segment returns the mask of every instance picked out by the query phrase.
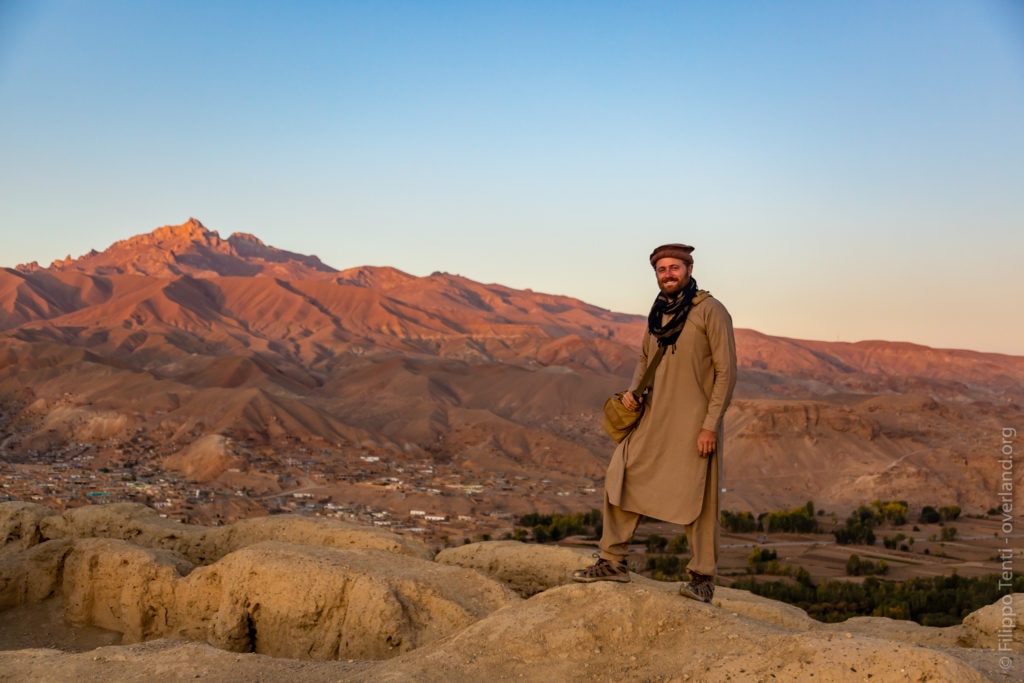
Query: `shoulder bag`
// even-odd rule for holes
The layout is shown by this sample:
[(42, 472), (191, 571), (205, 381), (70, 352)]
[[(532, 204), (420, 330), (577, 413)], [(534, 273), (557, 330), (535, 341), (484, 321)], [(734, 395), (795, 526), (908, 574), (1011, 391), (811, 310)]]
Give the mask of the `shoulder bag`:
[[(617, 443), (622, 441), (637, 425), (645, 410), (645, 406), (642, 402), (639, 410), (631, 411), (622, 404), (621, 398), (625, 392), (617, 392), (608, 398), (604, 404), (604, 414), (602, 425), (604, 429)], [(640, 401), (653, 382), (655, 371), (665, 351), (665, 347), (659, 346), (647, 367), (639, 385), (633, 394)]]

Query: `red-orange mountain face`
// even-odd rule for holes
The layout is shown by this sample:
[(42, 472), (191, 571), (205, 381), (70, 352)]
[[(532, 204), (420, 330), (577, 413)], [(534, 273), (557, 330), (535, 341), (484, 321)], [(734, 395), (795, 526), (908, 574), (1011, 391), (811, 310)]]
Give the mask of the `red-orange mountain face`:
[[(193, 219), (43, 268), (33, 264), (0, 271), (0, 458), (13, 463), (46, 456), (99, 466), (169, 467), (209, 486), (232, 488), (240, 472), (279, 480), (305, 456), (357, 462), (372, 455), (406, 463), (399, 471), (441, 463), (475, 481), (528, 487), (535, 481), (581, 482), (593, 500), (535, 500), (532, 504), (583, 510), (600, 505), (600, 480), (611, 448), (597, 417), (603, 398), (628, 381), (645, 320), (568, 298), (476, 282), (442, 272), (419, 278), (387, 267), (336, 271), (315, 258), (270, 247), (251, 235), (220, 236)], [(980, 513), (999, 503), (1001, 429), (1018, 423), (1024, 387), (1024, 358), (886, 342), (830, 343), (782, 339), (739, 328), (740, 384), (727, 420), (725, 507), (758, 511), (811, 501), (839, 512), (876, 498), (909, 500), (913, 505), (955, 504)], [(210, 453), (199, 446), (212, 440), (233, 444)]]

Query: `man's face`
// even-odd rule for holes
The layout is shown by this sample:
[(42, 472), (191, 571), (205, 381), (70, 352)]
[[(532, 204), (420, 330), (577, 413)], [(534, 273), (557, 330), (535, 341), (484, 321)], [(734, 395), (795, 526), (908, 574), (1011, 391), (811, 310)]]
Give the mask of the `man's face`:
[(660, 290), (668, 296), (675, 296), (687, 285), (690, 279), (693, 266), (675, 258), (666, 257), (658, 260), (655, 265), (655, 272)]

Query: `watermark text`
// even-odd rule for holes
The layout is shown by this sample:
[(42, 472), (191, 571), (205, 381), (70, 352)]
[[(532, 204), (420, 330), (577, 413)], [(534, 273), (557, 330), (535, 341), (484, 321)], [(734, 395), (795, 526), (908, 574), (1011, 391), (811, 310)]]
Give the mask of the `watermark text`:
[(1013, 502), (1014, 498), (1014, 461), (1017, 433), (1014, 427), (1002, 427), (1001, 438), (997, 462), (999, 466), (999, 488), (998, 492), (1001, 536), (1003, 541), (998, 550), (998, 558), (1000, 562), (999, 589), (1006, 591), (999, 601), (1000, 611), (1000, 624), (997, 634), (997, 649), (999, 655), (999, 665), (1002, 670), (1009, 671), (1013, 666), (1013, 658), (1008, 653), (1012, 653), (1013, 636), (1017, 621), (1013, 592), (1014, 562), (1013, 546), (1011, 540), (1014, 530)]

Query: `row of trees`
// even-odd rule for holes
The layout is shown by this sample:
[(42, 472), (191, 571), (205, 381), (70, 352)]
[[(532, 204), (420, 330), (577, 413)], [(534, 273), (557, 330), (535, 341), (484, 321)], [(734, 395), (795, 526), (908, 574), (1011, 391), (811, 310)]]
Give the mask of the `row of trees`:
[(925, 506), (922, 511), (918, 520), (922, 523), (939, 523), (949, 521), (954, 521), (961, 515), (961, 507), (954, 505), (950, 506), (944, 506), (937, 509), (931, 506)]
[(861, 505), (846, 518), (843, 526), (834, 530), (833, 534), (838, 544), (857, 544), (874, 545), (877, 538), (873, 530), (887, 521), (896, 526), (900, 526), (906, 523), (908, 519), (909, 505), (904, 501), (886, 501), (876, 500), (870, 505)]
[[(735, 512), (728, 510), (721, 510), (720, 519), (723, 530), (735, 533), (767, 532), (820, 533), (822, 528), (818, 519), (823, 513), (815, 510), (814, 502), (809, 502), (789, 510), (779, 510), (761, 513), (756, 517), (749, 511)], [(513, 536), (518, 540), (526, 540), (531, 534), (535, 542), (557, 541), (572, 535), (599, 536), (601, 531), (601, 512), (595, 509), (589, 512), (566, 515), (530, 513), (521, 517)], [(871, 505), (861, 505), (846, 519), (843, 526), (832, 532), (839, 544), (861, 544), (872, 545), (877, 541), (873, 530), (885, 522), (898, 526), (907, 523), (909, 507), (906, 501), (888, 501), (874, 500)], [(957, 519), (962, 509), (955, 505), (936, 508), (925, 505), (920, 516), (920, 523), (940, 523)], [(945, 532), (942, 539), (947, 540)]]
[(888, 573), (888, 563), (884, 560), (879, 560), (877, 563), (871, 560), (862, 559), (855, 553), (849, 556), (845, 569), (848, 576), (862, 576), (883, 575)]
[(683, 556), (689, 553), (688, 540), (684, 534), (677, 535), (670, 539), (653, 533), (648, 536), (645, 544), (648, 552), (646, 559), (645, 569), (653, 579), (664, 581), (676, 581), (683, 580), (688, 574), (684, 568), (688, 558)]
[(513, 533), (513, 539), (523, 541), (527, 540), (528, 533), (532, 533), (533, 540), (538, 543), (543, 543), (551, 541), (558, 541), (569, 536), (577, 535), (600, 536), (602, 526), (601, 522), (602, 516), (599, 510), (594, 509), (585, 513), (578, 513), (567, 515), (530, 513), (520, 518), (517, 527)]
[[(813, 502), (808, 501), (805, 505), (791, 509), (762, 513), (756, 517), (749, 511), (735, 512), (722, 509), (721, 523), (724, 530), (735, 533), (749, 533), (757, 531), (772, 532), (817, 533), (821, 531), (821, 526), (817, 518), (823, 513), (816, 513)], [(832, 531), (837, 543), (874, 545), (877, 539), (875, 529), (887, 522), (894, 526), (901, 526), (907, 523), (909, 518), (909, 504), (905, 501), (891, 501), (875, 500), (869, 505), (861, 505), (845, 519), (843, 525)], [(957, 519), (961, 512), (960, 507), (954, 505), (940, 507), (924, 506), (919, 518), (920, 523), (943, 523)], [(955, 528), (949, 531), (943, 529), (942, 540), (952, 540), (955, 536)], [(905, 550), (909, 549), (909, 543), (897, 546)], [(887, 537), (885, 546), (890, 547), (891, 542)], [(903, 535), (895, 544), (907, 539)]]
[(821, 530), (816, 516), (813, 502), (808, 501), (805, 505), (788, 510), (780, 510), (762, 513), (755, 519), (751, 512), (734, 512), (727, 510), (721, 510), (720, 519), (723, 529), (735, 533), (748, 533), (756, 531), (773, 532), (815, 533)]
[[(815, 586), (809, 582), (776, 581), (762, 582), (752, 577), (741, 579), (733, 583), (733, 587), (801, 607), (813, 618), (825, 622), (838, 622), (856, 616), (877, 616), (914, 621), (926, 626), (949, 626), (961, 623), (964, 617), (982, 607), (993, 603), (1007, 593), (1008, 588), (997, 574), (978, 578), (953, 576), (918, 578), (900, 582), (884, 581), (870, 576), (860, 583), (837, 580), (824, 581)], [(1015, 575), (1012, 582), (1012, 592), (1021, 592), (1024, 588), (1024, 576)]]
[[(809, 501), (804, 505), (788, 510), (781, 510), (761, 513), (756, 517), (749, 511), (736, 512), (727, 510), (721, 511), (721, 522), (724, 529), (736, 533), (747, 533), (757, 531), (812, 533), (820, 531), (820, 524), (816, 519), (822, 512), (816, 512), (813, 502)], [(866, 532), (888, 522), (895, 526), (901, 526), (909, 522), (909, 504), (905, 501), (891, 501), (875, 500), (869, 505), (861, 505), (846, 519), (841, 536), (845, 539), (850, 538), (857, 539), (848, 542), (863, 542), (874, 535)], [(954, 505), (940, 507), (924, 506), (917, 521), (927, 524), (940, 523), (957, 520), (961, 513), (961, 507)]]

